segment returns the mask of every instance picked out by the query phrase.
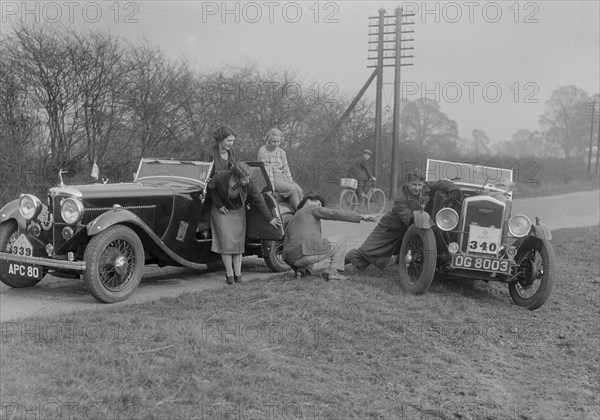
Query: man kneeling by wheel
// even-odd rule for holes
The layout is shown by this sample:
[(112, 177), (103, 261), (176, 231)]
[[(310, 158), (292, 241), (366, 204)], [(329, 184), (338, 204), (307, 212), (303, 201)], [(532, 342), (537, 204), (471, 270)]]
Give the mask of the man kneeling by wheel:
[(344, 257), (346, 250), (346, 238), (342, 236), (327, 238), (321, 238), (321, 220), (334, 220), (358, 223), (362, 220), (374, 222), (376, 217), (369, 215), (363, 215), (350, 211), (324, 208), (325, 202), (323, 198), (314, 194), (307, 194), (299, 204), (296, 212), (287, 225), (283, 251), (283, 259), (295, 272), (295, 278), (301, 278), (312, 274), (313, 264), (325, 260), (327, 264), (326, 270), (321, 275), (326, 280), (344, 280), (349, 278), (339, 273), (344, 270)]

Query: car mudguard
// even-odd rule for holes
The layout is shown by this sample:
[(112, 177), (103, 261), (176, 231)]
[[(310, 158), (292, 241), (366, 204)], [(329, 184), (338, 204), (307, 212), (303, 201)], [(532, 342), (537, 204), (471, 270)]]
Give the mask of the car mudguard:
[(116, 224), (133, 224), (143, 230), (154, 243), (172, 259), (183, 266), (198, 269), (206, 269), (206, 264), (196, 263), (187, 260), (181, 257), (167, 247), (157, 235), (136, 215), (132, 212), (122, 208), (118, 207), (102, 214), (87, 225), (87, 231), (89, 236), (95, 235)]
[(541, 239), (551, 240), (552, 238), (551, 231), (546, 224), (542, 223), (536, 223), (538, 224), (533, 224), (532, 227), (533, 235), (538, 238)]
[(426, 229), (430, 229), (433, 225), (433, 223), (429, 214), (423, 210), (421, 209), (422, 210), (417, 210), (413, 211), (413, 215), (414, 225), (420, 228)]
[(541, 239), (550, 241), (552, 238), (550, 229), (545, 224), (539, 223), (538, 224), (532, 225), (532, 227), (529, 235), (518, 239), (512, 244), (519, 250), (523, 245), (536, 240)]
[(115, 208), (115, 209), (105, 212), (89, 223), (87, 225), (87, 232), (90, 237), (97, 234), (116, 224), (127, 222), (132, 223), (140, 227), (149, 234), (153, 233), (152, 231), (137, 215), (130, 211), (119, 207)]
[(21, 215), (19, 211), (19, 198), (8, 203), (0, 209), (0, 224), (5, 222), (13, 218), (17, 223), (20, 231), (25, 230), (26, 226), (26, 221)]

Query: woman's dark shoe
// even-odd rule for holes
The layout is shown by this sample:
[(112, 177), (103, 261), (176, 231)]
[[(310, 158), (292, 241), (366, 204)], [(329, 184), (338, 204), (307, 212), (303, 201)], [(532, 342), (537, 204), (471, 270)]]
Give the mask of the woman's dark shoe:
[(229, 284), (233, 284), (234, 282), (234, 277), (232, 276), (227, 276), (226, 274), (226, 283)]
[(235, 283), (242, 283), (243, 281), (241, 273), (239, 276), (234, 274), (234, 279)]

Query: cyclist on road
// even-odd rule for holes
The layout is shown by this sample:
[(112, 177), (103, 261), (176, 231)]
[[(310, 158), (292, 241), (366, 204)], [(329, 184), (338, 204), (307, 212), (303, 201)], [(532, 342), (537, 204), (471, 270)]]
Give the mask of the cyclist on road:
[(364, 149), (361, 156), (353, 160), (352, 164), (348, 171), (348, 177), (351, 178), (356, 179), (358, 182), (357, 192), (359, 193), (361, 198), (366, 195), (370, 187), (370, 182), (377, 180), (372, 174), (369, 168), (368, 162), (372, 155), (371, 149)]

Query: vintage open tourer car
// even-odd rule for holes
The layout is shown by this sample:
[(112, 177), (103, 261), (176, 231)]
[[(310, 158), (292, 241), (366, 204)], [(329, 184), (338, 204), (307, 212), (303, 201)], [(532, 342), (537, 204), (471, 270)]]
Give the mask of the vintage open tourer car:
[(428, 159), (426, 169), (426, 181), (450, 180), (460, 187), (461, 199), (456, 201), (443, 191), (436, 191), (434, 197), (419, 210), (414, 212), (414, 221), (403, 238), (398, 261), (400, 270), (400, 283), (403, 288), (414, 293), (423, 293), (427, 291), (436, 273), (444, 277), (455, 277), (507, 283), (511, 297), (516, 304), (534, 310), (543, 305), (552, 290), (555, 272), (555, 253), (550, 243), (552, 231), (537, 218), (534, 223), (525, 215), (511, 215), (513, 188), (513, 170)]
[[(60, 173), (60, 185), (49, 189), (47, 197), (39, 198), (30, 194), (25, 194), (0, 209), (0, 281), (12, 287), (18, 288), (34, 286), (47, 274), (58, 277), (78, 277), (82, 274), (92, 295), (101, 302), (111, 303), (127, 299), (140, 282), (145, 264), (176, 265), (194, 268), (205, 268), (207, 263), (220, 260), (220, 255), (211, 252), (211, 236), (209, 230), (198, 230), (205, 201), (205, 189), (213, 165), (208, 162), (142, 158), (132, 183), (76, 185), (65, 186)], [(255, 206), (248, 204), (247, 209), (246, 255), (257, 255), (263, 258), (272, 271), (284, 271), (290, 269), (281, 258), (283, 228), (275, 229), (267, 222)], [(252, 170), (251, 180), (259, 185), (268, 207), (274, 215), (281, 218), (291, 210), (282, 205), (281, 209), (272, 192), (271, 183), (262, 163), (248, 162)]]

